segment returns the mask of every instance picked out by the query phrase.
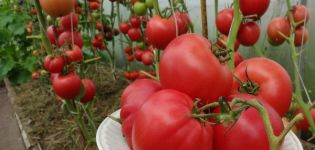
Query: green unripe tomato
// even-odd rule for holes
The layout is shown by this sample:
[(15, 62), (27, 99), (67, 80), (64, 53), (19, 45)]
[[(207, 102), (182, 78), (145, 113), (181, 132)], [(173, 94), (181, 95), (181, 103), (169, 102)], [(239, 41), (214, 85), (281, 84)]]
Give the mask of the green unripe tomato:
[(153, 1), (155, 0), (145, 0), (147, 8), (152, 9), (154, 8), (154, 2)]
[(144, 50), (145, 49), (145, 45), (144, 42), (140, 41), (139, 40), (136, 44), (136, 45), (139, 49)]
[(134, 8), (133, 8), (136, 15), (139, 16), (144, 16), (145, 15), (147, 11), (147, 7), (145, 3), (141, 2), (137, 2), (134, 4)]

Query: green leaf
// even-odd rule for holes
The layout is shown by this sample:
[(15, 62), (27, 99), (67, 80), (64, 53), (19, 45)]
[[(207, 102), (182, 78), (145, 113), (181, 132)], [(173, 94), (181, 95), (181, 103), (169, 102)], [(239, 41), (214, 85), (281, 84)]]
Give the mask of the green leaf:
[(15, 62), (11, 59), (8, 59), (4, 60), (0, 60), (0, 80), (1, 80), (5, 77), (6, 77), (9, 71), (13, 69), (12, 68), (15, 66)]
[(36, 64), (36, 60), (37, 61), (35, 57), (27, 57), (25, 61), (21, 63), (22, 68), (23, 68), (31, 72), (32, 71), (33, 71)]
[(5, 28), (8, 24), (13, 22), (14, 20), (13, 16), (9, 15), (1, 15), (0, 28)]
[(102, 51), (98, 53), (99, 55), (102, 59), (101, 60), (106, 63), (109, 63), (110, 61), (110, 55), (109, 57), (108, 53), (106, 53), (103, 51)]
[(8, 77), (10, 81), (12, 84), (13, 85), (18, 85), (26, 82), (31, 79), (31, 72), (28, 71), (23, 69), (16, 69), (15, 71), (15, 69), (11, 71), (10, 72)]

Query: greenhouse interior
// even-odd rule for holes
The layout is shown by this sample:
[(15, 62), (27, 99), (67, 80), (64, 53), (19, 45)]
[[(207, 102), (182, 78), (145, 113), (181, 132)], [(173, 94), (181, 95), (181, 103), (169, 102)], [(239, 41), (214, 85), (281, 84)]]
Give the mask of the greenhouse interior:
[(7, 150), (197, 150), (315, 150), (315, 78), (315, 37), (315, 0), (310, 0), (0, 0), (0, 149)]

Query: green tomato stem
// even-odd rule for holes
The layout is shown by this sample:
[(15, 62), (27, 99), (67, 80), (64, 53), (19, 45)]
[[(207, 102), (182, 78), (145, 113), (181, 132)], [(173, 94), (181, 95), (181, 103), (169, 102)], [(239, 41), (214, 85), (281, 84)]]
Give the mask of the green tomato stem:
[(155, 61), (155, 66), (156, 76), (157, 74), (156, 78), (159, 82), (160, 79), (159, 74), (159, 69), (160, 55), (160, 50), (155, 50), (154, 55), (155, 53), (155, 57), (156, 63)]
[(155, 11), (155, 15), (161, 16), (161, 13), (158, 0), (153, 0), (153, 4)]
[(47, 27), (46, 22), (46, 20), (42, 12), (42, 10), (40, 6), (39, 0), (34, 0), (35, 8), (37, 12), (38, 19), (40, 24), (40, 28), (42, 36), (43, 41), (44, 41), (46, 47), (46, 51), (49, 55), (52, 51), (52, 48), (47, 36), (46, 31)]
[[(230, 31), (227, 42), (227, 49), (235, 50), (234, 49), (234, 45), (236, 41), (237, 36), (240, 25), (243, 17), (242, 16), (239, 9), (239, 0), (234, 0), (233, 5), (234, 3), (234, 16), (232, 26), (230, 30)], [(234, 53), (233, 51), (229, 53), (229, 57), (231, 58), (228, 62), (228, 64), (231, 70), (234, 70), (235, 66), (234, 65)]]
[[(310, 112), (310, 106), (306, 104), (303, 100), (302, 94), (301, 85), (299, 77), (299, 72), (298, 67), (294, 67), (294, 82), (295, 88), (294, 92), (298, 104), (302, 110), (310, 126), (310, 129), (313, 135), (315, 135), (315, 124), (312, 118), (312, 116)], [(299, 59), (298, 56), (296, 48), (294, 44), (294, 28), (295, 24), (291, 10), (292, 7), (291, 2), (290, 0), (286, 0), (288, 12), (289, 20), (290, 18), (291, 28), (291, 33), (288, 42), (290, 46), (291, 52), (291, 58), (294, 65), (294, 66), (298, 66)], [(306, 90), (305, 92), (307, 92)]]
[(89, 121), (89, 122), (91, 125), (93, 130), (93, 134), (91, 135), (96, 135), (97, 129), (95, 123), (95, 122), (91, 113), (90, 109), (86, 109), (86, 107), (82, 104), (80, 104)]
[(253, 47), (254, 49), (256, 54), (260, 57), (265, 57), (265, 56), (261, 50), (262, 49), (259, 49), (257, 45), (254, 45)]
[[(219, 4), (218, 0), (215, 0), (215, 10), (214, 8), (215, 14), (215, 20), (217, 18), (218, 12), (218, 2)], [(218, 35), (218, 32), (217, 28), (215, 29), (216, 35)]]

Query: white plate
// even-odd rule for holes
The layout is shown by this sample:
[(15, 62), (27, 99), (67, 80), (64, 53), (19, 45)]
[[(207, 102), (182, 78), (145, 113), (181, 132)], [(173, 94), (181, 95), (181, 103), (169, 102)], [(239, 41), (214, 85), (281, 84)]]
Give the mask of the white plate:
[[(97, 130), (96, 139), (99, 150), (130, 150), (126, 143), (121, 131), (121, 125), (118, 123), (107, 117), (101, 124)], [(303, 148), (299, 140), (293, 132), (289, 132), (289, 133), (285, 138), (284, 143), (282, 146), (281, 150), (303, 150)], [(120, 111), (121, 110), (118, 110), (112, 114), (110, 115), (114, 117), (119, 117)]]

